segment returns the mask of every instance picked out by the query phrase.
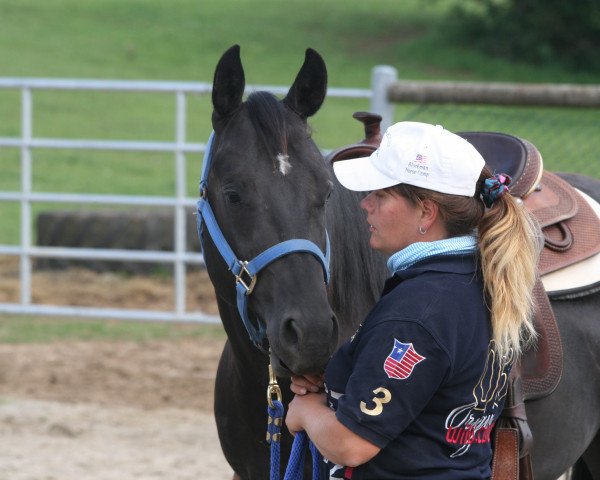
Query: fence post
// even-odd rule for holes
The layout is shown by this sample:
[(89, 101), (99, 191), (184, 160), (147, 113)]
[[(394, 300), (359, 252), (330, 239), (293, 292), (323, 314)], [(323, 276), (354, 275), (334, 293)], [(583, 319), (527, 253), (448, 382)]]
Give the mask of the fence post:
[(21, 245), (20, 268), (20, 293), (21, 305), (26, 306), (30, 305), (32, 298), (31, 291), (32, 263), (30, 253), (32, 244), (31, 235), (31, 230), (32, 226), (31, 217), (32, 170), (32, 157), (31, 150), (32, 128), (32, 92), (30, 88), (24, 87), (21, 91), (21, 107), (22, 111), (21, 126), (21, 149), (20, 156), (21, 162), (20, 166), (21, 170), (21, 198), (20, 202), (21, 210), (21, 227), (20, 237)]
[(371, 112), (376, 113), (382, 116), (381, 128), (384, 132), (394, 121), (394, 104), (388, 100), (388, 87), (397, 80), (397, 71), (395, 67), (384, 65), (378, 65), (372, 69), (371, 86), (372, 91), (371, 104)]
[(174, 211), (174, 249), (176, 258), (174, 264), (175, 312), (176, 316), (182, 316), (186, 310), (186, 265), (183, 258), (187, 248), (186, 242), (187, 236), (187, 223), (186, 212), (189, 210), (183, 205), (187, 194), (186, 173), (186, 156), (183, 148), (186, 140), (187, 110), (187, 99), (184, 91), (176, 91), (176, 128), (175, 177), (176, 191), (175, 193), (177, 201)]

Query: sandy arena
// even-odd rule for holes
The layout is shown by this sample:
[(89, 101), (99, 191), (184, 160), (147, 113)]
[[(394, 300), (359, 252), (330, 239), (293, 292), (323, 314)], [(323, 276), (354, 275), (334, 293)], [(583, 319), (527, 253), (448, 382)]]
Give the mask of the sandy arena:
[[(232, 472), (223, 457), (218, 443), (212, 408), (215, 372), (223, 341), (200, 338), (143, 342), (85, 342), (81, 341), (15, 345), (0, 344), (0, 480), (179, 480), (198, 479), (217, 480), (232, 479)], [(99, 275), (81, 269), (61, 272), (40, 272), (34, 274), (34, 301), (41, 303), (102, 305), (155, 308), (168, 308), (173, 284), (169, 279), (127, 278), (109, 274)], [(15, 263), (0, 261), (0, 301), (13, 301), (18, 288)], [(215, 312), (210, 284), (193, 277), (194, 292), (189, 295), (191, 305)]]
[[(220, 450), (212, 410), (215, 374), (224, 339), (184, 338), (183, 339), (139, 342), (121, 341), (77, 341), (14, 345), (0, 343), (0, 480), (228, 480), (233, 475)], [(162, 277), (137, 276), (131, 277), (109, 273), (97, 274), (81, 268), (62, 271), (40, 271), (33, 274), (33, 298), (35, 303), (63, 304), (159, 309), (169, 309), (173, 303), (172, 280)], [(217, 314), (213, 291), (204, 271), (188, 274), (188, 307)], [(17, 261), (0, 258), (0, 302), (17, 302), (19, 289)], [(4, 326), (0, 316), (0, 332)]]

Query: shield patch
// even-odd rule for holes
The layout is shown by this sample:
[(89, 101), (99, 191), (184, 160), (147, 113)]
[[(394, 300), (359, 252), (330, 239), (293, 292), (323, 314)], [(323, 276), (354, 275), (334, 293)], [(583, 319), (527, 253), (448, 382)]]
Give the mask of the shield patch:
[(389, 378), (404, 380), (411, 375), (415, 366), (426, 358), (416, 352), (412, 343), (404, 343), (394, 338), (394, 345), (392, 350), (385, 360), (383, 368)]

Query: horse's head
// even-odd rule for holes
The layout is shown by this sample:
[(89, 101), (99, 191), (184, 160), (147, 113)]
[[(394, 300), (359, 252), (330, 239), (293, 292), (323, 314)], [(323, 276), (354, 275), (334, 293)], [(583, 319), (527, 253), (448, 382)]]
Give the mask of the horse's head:
[[(312, 253), (301, 248), (277, 257), (258, 272), (251, 294), (246, 295), (248, 318), (255, 330), (265, 328), (275, 372), (281, 375), (288, 373), (314, 373), (323, 367), (334, 349), (338, 338), (338, 325), (327, 298), (324, 270), (327, 235), (325, 221), (325, 205), (333, 186), (330, 173), (319, 150), (311, 138), (307, 118), (318, 111), (326, 95), (327, 72), (323, 60), (315, 50), (307, 49), (304, 63), (286, 97), (282, 101), (266, 92), (253, 93), (243, 102), (245, 82), (238, 45), (224, 53), (216, 69), (212, 93), (214, 137), (211, 152), (211, 165), (207, 175), (206, 197), (226, 241), (238, 260), (249, 261), (273, 246), (292, 239), (300, 239), (314, 247)], [(215, 246), (217, 242), (203, 230), (203, 238), (207, 269), (221, 302), (234, 307), (237, 303), (235, 278)], [(233, 319), (222, 318), (229, 335), (245, 327), (237, 316)], [(241, 271), (242, 281), (247, 284), (252, 282), (249, 273)]]

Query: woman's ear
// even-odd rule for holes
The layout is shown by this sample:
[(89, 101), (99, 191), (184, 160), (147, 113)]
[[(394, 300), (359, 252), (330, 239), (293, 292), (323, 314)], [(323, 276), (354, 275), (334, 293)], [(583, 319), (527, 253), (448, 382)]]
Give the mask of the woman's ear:
[(421, 225), (427, 230), (434, 224), (437, 219), (439, 215), (439, 205), (432, 200), (426, 199), (421, 202)]

